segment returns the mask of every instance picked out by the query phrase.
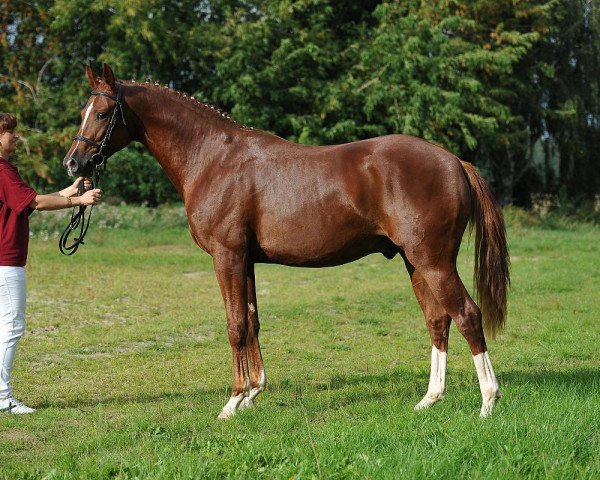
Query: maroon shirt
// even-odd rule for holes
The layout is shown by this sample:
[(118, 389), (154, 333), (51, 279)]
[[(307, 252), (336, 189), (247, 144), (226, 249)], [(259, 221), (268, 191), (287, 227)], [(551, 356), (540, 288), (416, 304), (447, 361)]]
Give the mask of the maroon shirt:
[(29, 226), (28, 217), (32, 210), (27, 206), (37, 195), (36, 191), (25, 183), (20, 176), (16, 167), (12, 165), (2, 157), (0, 157), (0, 266), (25, 266), (27, 258), (29, 238)]

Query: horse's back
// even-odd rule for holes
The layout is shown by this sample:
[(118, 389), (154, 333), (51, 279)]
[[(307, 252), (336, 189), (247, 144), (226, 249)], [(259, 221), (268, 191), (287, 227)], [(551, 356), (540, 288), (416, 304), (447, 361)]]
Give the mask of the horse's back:
[(345, 144), (326, 146), (307, 146), (288, 143), (277, 148), (274, 154), (267, 152), (263, 178), (257, 181), (267, 183), (271, 190), (281, 186), (277, 196), (278, 203), (284, 197), (293, 202), (298, 198), (308, 203), (307, 195), (320, 203), (324, 197), (343, 197), (358, 213), (380, 226), (387, 217), (403, 218), (408, 214), (424, 216), (435, 205), (438, 210), (452, 217), (455, 210), (462, 209), (470, 202), (470, 190), (460, 160), (450, 152), (419, 138), (405, 135), (388, 135)]

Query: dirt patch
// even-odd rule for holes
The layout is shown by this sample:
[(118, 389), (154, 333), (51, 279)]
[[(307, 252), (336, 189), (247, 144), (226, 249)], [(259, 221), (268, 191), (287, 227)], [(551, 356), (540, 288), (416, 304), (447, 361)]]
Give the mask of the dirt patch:
[(57, 327), (53, 325), (49, 325), (49, 326), (40, 327), (32, 329), (27, 332), (28, 335), (35, 336), (44, 336), (52, 334), (58, 332), (58, 327)]
[(30, 433), (22, 430), (14, 429), (9, 430), (4, 430), (0, 431), (0, 437), (3, 441), (13, 443), (26, 443), (33, 444), (37, 442), (37, 438)]
[(194, 271), (192, 272), (185, 272), (184, 271), (183, 276), (190, 278), (202, 276), (207, 275), (208, 272), (202, 271)]

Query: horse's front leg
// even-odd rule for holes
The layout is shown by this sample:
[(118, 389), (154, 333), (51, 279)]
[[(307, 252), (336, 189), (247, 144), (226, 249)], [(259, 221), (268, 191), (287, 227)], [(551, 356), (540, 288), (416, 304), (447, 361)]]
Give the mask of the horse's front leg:
[(246, 256), (245, 252), (236, 253), (226, 249), (213, 254), (215, 272), (219, 283), (226, 310), (228, 335), (232, 351), (233, 367), (233, 377), (231, 397), (219, 415), (220, 420), (232, 417), (240, 407), (244, 397), (248, 395), (249, 383), (248, 365), (246, 345), (248, 330), (247, 278), (246, 273)]
[(241, 407), (245, 408), (252, 407), (254, 398), (266, 388), (266, 376), (258, 336), (260, 327), (256, 294), (254, 268), (254, 264), (250, 263), (247, 268), (248, 313), (248, 331), (246, 345), (250, 372), (250, 389), (247, 396), (243, 400)]

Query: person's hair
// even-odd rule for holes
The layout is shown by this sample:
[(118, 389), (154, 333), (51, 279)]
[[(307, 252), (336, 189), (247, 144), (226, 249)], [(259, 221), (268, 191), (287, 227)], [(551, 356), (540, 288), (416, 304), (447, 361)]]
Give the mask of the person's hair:
[(0, 112), (0, 133), (7, 131), (14, 130), (17, 125), (17, 118), (13, 114)]

